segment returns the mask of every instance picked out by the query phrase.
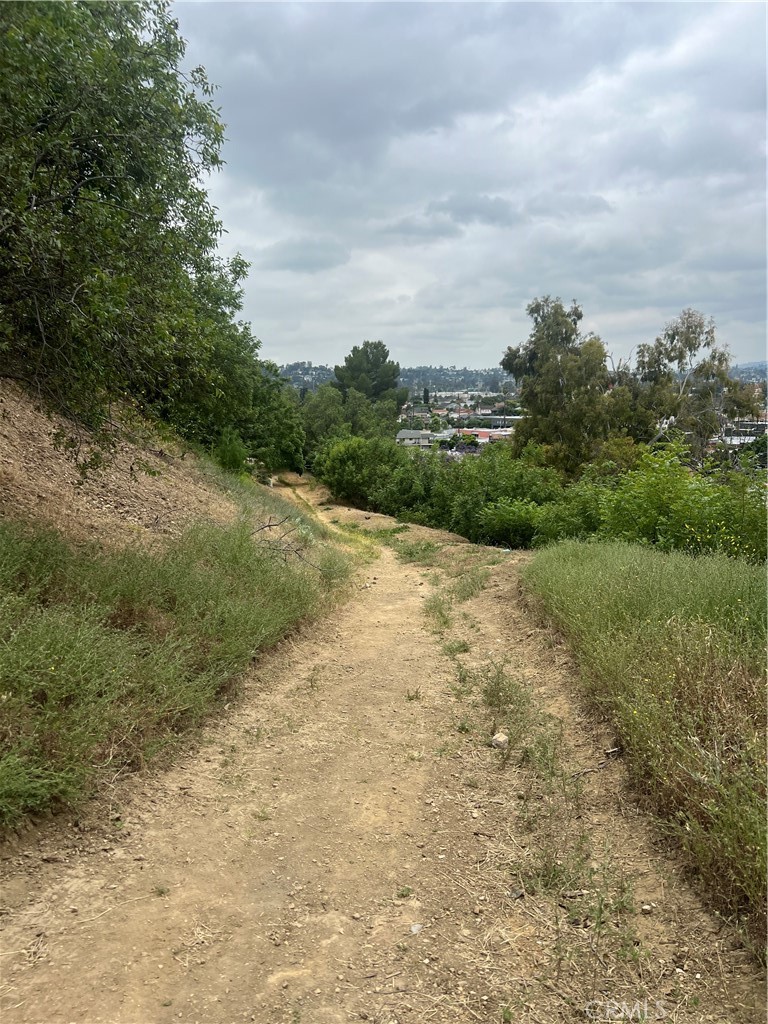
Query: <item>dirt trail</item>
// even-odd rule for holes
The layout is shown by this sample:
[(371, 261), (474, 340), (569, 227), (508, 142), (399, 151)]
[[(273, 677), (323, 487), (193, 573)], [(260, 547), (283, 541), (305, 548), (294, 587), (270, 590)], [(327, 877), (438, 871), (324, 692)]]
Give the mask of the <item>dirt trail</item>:
[[(352, 600), (258, 665), (242, 697), (172, 769), (115, 783), (112, 801), (94, 800), (79, 817), (53, 820), (3, 849), (2, 1014), (3, 1024), (170, 1024), (174, 1022), (317, 1024), (363, 1020), (383, 1022), (557, 1021), (610, 1018), (609, 1000), (646, 1001), (650, 1020), (658, 1007), (673, 1020), (751, 1021), (764, 1018), (759, 975), (734, 937), (701, 907), (622, 790), (622, 766), (601, 752), (606, 740), (580, 718), (569, 688), (572, 669), (565, 654), (519, 605), (515, 556), (495, 567), (484, 591), (462, 606), (453, 633), (430, 632), (423, 605), (433, 588), (423, 567), (402, 564), (386, 547), (360, 577)], [(584, 956), (583, 928), (520, 886), (511, 864), (535, 838), (520, 827), (520, 807), (537, 798), (512, 758), (505, 767), (488, 742), (492, 724), (470, 699), (462, 703), (455, 695), (456, 661), (444, 653), (447, 638), (462, 639), (477, 663), (506, 650), (547, 711), (565, 722), (564, 751), (586, 783), (579, 814), (601, 855), (632, 875), (637, 903), (649, 905), (651, 915), (636, 914), (642, 957), (625, 964), (608, 951)], [(383, 521), (348, 509), (325, 513), (365, 528)]]

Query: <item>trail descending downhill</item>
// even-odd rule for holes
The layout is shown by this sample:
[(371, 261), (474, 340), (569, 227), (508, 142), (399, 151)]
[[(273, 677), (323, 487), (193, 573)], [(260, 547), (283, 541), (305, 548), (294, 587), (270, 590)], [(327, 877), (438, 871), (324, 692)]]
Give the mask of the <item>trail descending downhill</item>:
[[(387, 546), (361, 572), (351, 599), (261, 661), (246, 679), (242, 695), (171, 768), (114, 781), (110, 797), (33, 828), (2, 849), (2, 1019), (5, 1024), (189, 1024), (388, 1022), (561, 1021), (610, 1018), (611, 1006), (645, 1007), (648, 1020), (747, 1022), (764, 1019), (760, 974), (732, 931), (705, 911), (650, 825), (625, 792), (621, 762), (606, 736), (578, 710), (569, 655), (521, 604), (515, 571), (523, 555), (500, 555), (415, 527), (406, 535), (431, 540), (444, 559), (430, 566), (402, 562)], [(534, 696), (530, 725), (558, 738), (551, 752), (565, 767), (537, 773), (535, 755), (519, 755), (530, 736), (511, 737), (507, 757), (488, 742), (498, 722), (479, 698), (483, 683), (501, 665)], [(451, 606), (442, 623), (424, 613), (430, 598), (461, 578), (473, 557), (489, 574), (481, 591)], [(364, 529), (396, 524), (352, 510), (326, 507), (319, 515)], [(322, 494), (303, 488), (305, 499), (319, 507)]]

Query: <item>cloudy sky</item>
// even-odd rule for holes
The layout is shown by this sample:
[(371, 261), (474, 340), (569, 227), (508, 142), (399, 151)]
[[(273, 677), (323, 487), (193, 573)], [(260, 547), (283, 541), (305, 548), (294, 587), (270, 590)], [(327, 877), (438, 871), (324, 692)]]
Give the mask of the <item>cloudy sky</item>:
[(758, 3), (284, 4), (201, 2), (174, 5), (191, 63), (205, 65), (227, 128), (226, 169), (211, 182), (211, 195), (227, 230), (224, 252), (240, 251), (251, 263), (244, 308), (266, 356), (280, 363), (302, 359), (334, 364), (364, 339), (383, 339), (400, 364), (496, 365), (506, 347), (528, 336), (527, 302), (545, 293), (581, 302), (587, 329), (597, 331), (613, 354), (624, 358), (688, 305), (712, 315), (736, 362), (765, 358), (766, 272), (765, 174), (766, 6)]

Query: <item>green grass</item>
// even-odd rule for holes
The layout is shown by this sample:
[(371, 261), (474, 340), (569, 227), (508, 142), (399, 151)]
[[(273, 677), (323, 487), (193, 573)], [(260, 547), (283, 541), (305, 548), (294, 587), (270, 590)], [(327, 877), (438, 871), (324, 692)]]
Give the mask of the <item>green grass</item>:
[(436, 565), (443, 546), (436, 542), (427, 540), (408, 540), (397, 537), (393, 539), (382, 538), (387, 545), (392, 547), (401, 560), (407, 563), (416, 563), (427, 566)]
[(436, 592), (427, 597), (424, 603), (424, 609), (425, 613), (430, 620), (433, 630), (440, 634), (450, 627), (452, 623), (451, 605), (450, 600), (440, 592)]
[(761, 943), (766, 892), (765, 691), (766, 593), (764, 568), (720, 555), (694, 557), (620, 543), (603, 544), (567, 542), (540, 552), (524, 573), (524, 581), (569, 640), (581, 662), (588, 695), (614, 723), (633, 782), (671, 826), (701, 878), (713, 904), (723, 912), (740, 918), (748, 933)]
[[(114, 773), (139, 765), (186, 729), (198, 724), (217, 699), (231, 694), (238, 675), (256, 654), (283, 638), (297, 622), (320, 611), (332, 588), (347, 577), (350, 563), (336, 548), (322, 540), (322, 530), (270, 494), (262, 506), (251, 484), (243, 501), (245, 517), (233, 526), (198, 525), (158, 553), (133, 549), (107, 555), (95, 549), (72, 549), (57, 534), (7, 522), (0, 526), (0, 825), (12, 825), (24, 815), (79, 798), (101, 767)], [(289, 553), (279, 539), (282, 531), (255, 531), (272, 514), (273, 519), (289, 517), (290, 541), (301, 554)]]
[(455, 603), (462, 603), (476, 596), (483, 590), (490, 576), (490, 571), (486, 568), (472, 567), (453, 581), (449, 588), (449, 596)]
[(470, 646), (468, 642), (462, 639), (453, 639), (444, 643), (442, 648), (444, 653), (450, 657), (454, 657), (460, 654), (470, 652)]
[(369, 529), (367, 532), (373, 537), (382, 541), (386, 541), (390, 538), (408, 532), (411, 528), (406, 524), (402, 524), (394, 527), (386, 527)]

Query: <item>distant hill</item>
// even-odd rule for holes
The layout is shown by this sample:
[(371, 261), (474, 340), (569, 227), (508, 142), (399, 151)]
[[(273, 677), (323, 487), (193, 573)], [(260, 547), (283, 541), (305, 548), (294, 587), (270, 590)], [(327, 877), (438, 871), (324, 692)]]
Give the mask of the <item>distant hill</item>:
[[(412, 393), (419, 394), (426, 388), (431, 392), (487, 392), (500, 393), (504, 385), (513, 386), (513, 379), (498, 367), (479, 369), (424, 365), (413, 367), (400, 367), (400, 386), (409, 388)], [(280, 367), (281, 376), (290, 380), (295, 387), (313, 390), (334, 378), (334, 367), (303, 361), (286, 364)]]
[(487, 368), (449, 367), (425, 365), (421, 366), (401, 368), (400, 379), (401, 386), (407, 387), (413, 392), (419, 393), (426, 387), (431, 392), (485, 392), (500, 393), (505, 384), (512, 388), (515, 380), (498, 366)]
[(758, 381), (768, 379), (768, 362), (764, 361), (753, 362), (735, 365), (731, 367), (730, 374), (734, 378), (747, 381), (751, 380)]
[[(514, 392), (514, 379), (498, 367), (485, 368), (451, 367), (424, 365), (412, 367), (401, 367), (400, 386), (409, 388), (412, 394), (420, 395), (426, 387), (431, 392), (481, 392), (500, 393), (506, 384)], [(289, 380), (295, 387), (313, 390), (335, 378), (333, 367), (323, 364), (314, 364), (310, 361), (300, 361), (286, 364), (280, 367), (281, 376)], [(732, 377), (745, 381), (760, 381), (768, 378), (768, 361), (756, 361), (733, 366), (730, 371)]]
[(334, 376), (334, 368), (323, 364), (316, 365), (309, 361), (300, 361), (279, 366), (280, 375), (291, 382), (297, 388), (306, 388), (310, 390), (315, 390), (321, 385), (330, 381)]

